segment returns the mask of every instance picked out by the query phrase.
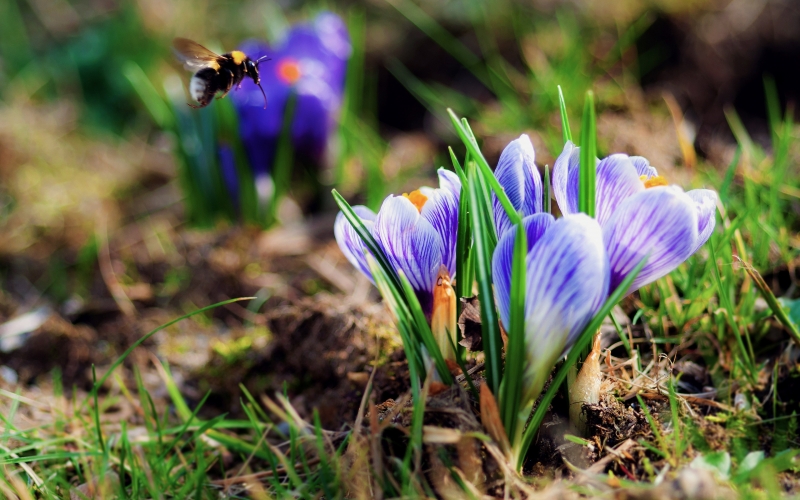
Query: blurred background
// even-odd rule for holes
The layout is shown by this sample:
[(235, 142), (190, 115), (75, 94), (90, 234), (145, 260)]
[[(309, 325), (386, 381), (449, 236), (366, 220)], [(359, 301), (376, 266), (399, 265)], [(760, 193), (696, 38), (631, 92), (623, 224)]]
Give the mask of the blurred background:
[[(492, 165), (507, 142), (524, 132), (532, 136), (539, 166), (552, 165), (562, 146), (557, 85), (562, 86), (574, 130), (578, 130), (584, 92), (592, 88), (598, 101), (599, 152), (644, 155), (672, 181), (688, 187), (721, 179), (745, 130), (756, 145), (770, 149), (770, 121), (784, 110), (793, 118), (800, 85), (800, 7), (796, 0), (519, 0), (374, 0), (329, 2), (186, 0), (5, 0), (0, 3), (0, 328), (0, 374), (5, 382), (48, 385), (54, 372), (67, 384), (88, 387), (91, 363), (106, 364), (150, 329), (181, 314), (226, 298), (251, 295), (259, 298), (242, 306), (232, 305), (173, 327), (133, 356), (133, 363), (148, 364), (151, 351), (176, 366), (181, 388), (189, 397), (213, 390), (212, 402), (227, 410), (239, 400), (238, 383), (259, 390), (286, 388), (301, 412), (308, 400), (320, 407), (325, 426), (342, 423), (341, 402), (357, 405), (364, 366), (376, 353), (375, 324), (389, 326), (369, 312), (370, 285), (353, 273), (332, 241), (333, 203), (329, 193), (334, 186), (351, 201), (377, 208), (385, 195), (431, 182), (436, 168), (450, 164), (447, 146), (457, 144), (445, 109), (468, 117)], [(241, 100), (253, 83), (202, 110), (190, 110), (185, 90), (192, 75), (181, 67), (170, 49), (174, 36), (190, 38), (220, 53), (244, 46), (274, 57), (260, 69), (292, 79), (282, 57), (301, 45), (291, 37), (296, 26), (312, 26), (321, 43), (331, 39), (318, 20), (332, 12), (346, 28), (346, 67), (336, 76), (320, 154), (312, 154), (287, 131), (303, 117), (313, 120), (295, 87), (262, 111), (259, 92), (253, 105), (264, 114), (249, 118)], [(276, 125), (262, 136), (248, 137), (267, 116)], [(254, 159), (264, 141), (272, 141), (263, 167)], [(271, 175), (270, 188), (258, 187), (258, 168)]]

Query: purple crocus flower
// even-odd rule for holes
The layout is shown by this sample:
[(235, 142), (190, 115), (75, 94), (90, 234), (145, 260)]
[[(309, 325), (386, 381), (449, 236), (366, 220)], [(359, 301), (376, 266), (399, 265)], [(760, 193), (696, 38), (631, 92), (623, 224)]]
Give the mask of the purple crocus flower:
[[(504, 148), (495, 171), (495, 176), (503, 187), (513, 207), (525, 217), (542, 211), (542, 195), (543, 191), (541, 178), (535, 163), (535, 154), (533, 146), (528, 135), (523, 134), (517, 139), (512, 141)], [(493, 193), (492, 198), (496, 231), (499, 238), (512, 224), (502, 205)]]
[[(358, 269), (374, 283), (365, 254), (368, 250), (351, 224), (348, 222), (343, 213), (339, 212), (337, 215), (334, 226), (334, 232), (335, 238), (341, 250), (350, 263)], [(360, 205), (352, 207), (356, 214), (362, 221), (369, 231), (373, 233), (374, 225), (376, 214), (367, 207)]]
[(317, 16), (312, 23), (294, 25), (277, 47), (271, 48), (264, 42), (248, 41), (239, 48), (252, 58), (268, 55), (273, 59), (260, 65), (261, 83), (268, 100), (267, 110), (263, 110), (263, 97), (259, 88), (251, 80), (243, 81), (241, 91), (233, 93), (233, 99), (240, 121), (240, 133), (252, 168), (257, 179), (269, 174), (281, 132), (287, 103), (292, 92), (297, 96), (291, 124), (291, 141), (296, 152), (316, 162), (322, 161), (330, 135), (336, 124), (343, 97), (346, 68), (352, 49), (344, 21), (334, 14), (324, 13)]
[[(450, 285), (451, 280), (455, 277), (458, 213), (461, 184), (456, 174), (442, 169), (438, 170), (440, 188), (424, 188), (399, 196), (390, 195), (386, 198), (377, 214), (362, 205), (353, 207), (356, 213), (370, 230), (395, 270), (403, 272), (408, 279), (439, 343), (445, 358), (454, 359), (450, 341), (455, 335), (455, 316), (456, 308), (455, 295)], [(335, 237), (342, 251), (351, 263), (372, 280), (365, 254), (365, 247), (343, 214), (339, 212), (334, 227)]]
[[(538, 396), (555, 362), (576, 341), (578, 336), (601, 307), (608, 294), (609, 284), (609, 264), (605, 249), (602, 231), (597, 221), (583, 214), (568, 215), (556, 221), (550, 214), (540, 213), (523, 218), (523, 227), (526, 232), (528, 248), (526, 263), (525, 323), (524, 327), (527, 350), (527, 360), (524, 376), (524, 401), (529, 404)], [(493, 257), (492, 267), (495, 296), (502, 323), (507, 330), (509, 326), (510, 291), (514, 246), (517, 230), (517, 226), (511, 226), (499, 239)]]
[[(615, 289), (633, 269), (643, 257), (648, 256), (648, 260), (628, 291), (629, 293), (666, 275), (691, 256), (707, 241), (714, 229), (717, 195), (713, 190), (699, 189), (685, 192), (679, 187), (669, 185), (643, 157), (632, 157), (622, 154), (614, 154), (598, 162), (596, 178), (596, 218), (603, 230), (603, 238), (610, 262), (611, 289)], [(579, 148), (569, 141), (553, 167), (553, 191), (563, 215), (578, 212), (578, 186), (580, 157)]]

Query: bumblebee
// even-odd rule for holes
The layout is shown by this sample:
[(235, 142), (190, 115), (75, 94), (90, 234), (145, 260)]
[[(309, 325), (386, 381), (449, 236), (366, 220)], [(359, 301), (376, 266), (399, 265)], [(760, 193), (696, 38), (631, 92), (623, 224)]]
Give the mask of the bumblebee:
[(175, 53), (186, 69), (196, 72), (190, 81), (189, 90), (191, 97), (197, 101), (199, 105), (187, 104), (194, 108), (201, 108), (207, 106), (218, 92), (222, 92), (221, 99), (235, 86), (240, 87), (242, 80), (246, 77), (250, 77), (261, 90), (265, 101), (265, 110), (267, 105), (267, 99), (264, 90), (261, 86), (258, 64), (269, 59), (266, 55), (254, 61), (241, 51), (233, 51), (220, 55), (215, 53), (195, 42), (184, 38), (174, 38), (173, 43)]

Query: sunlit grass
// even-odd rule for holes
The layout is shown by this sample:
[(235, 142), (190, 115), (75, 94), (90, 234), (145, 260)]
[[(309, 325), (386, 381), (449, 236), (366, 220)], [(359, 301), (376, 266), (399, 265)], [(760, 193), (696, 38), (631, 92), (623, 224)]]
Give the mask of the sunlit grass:
[[(717, 230), (703, 250), (668, 276), (643, 288), (624, 305), (632, 324), (616, 325), (619, 350), (609, 349), (606, 376), (615, 379), (613, 399), (637, 402), (650, 433), (633, 443), (642, 451), (636, 478), (663, 484), (684, 468), (708, 470), (744, 498), (772, 498), (782, 493), (781, 472), (798, 473), (797, 401), (787, 400), (782, 384), (798, 375), (793, 360), (800, 314), (795, 286), (781, 287), (798, 262), (800, 175), (797, 169), (797, 127), (789, 110), (780, 110), (773, 85), (766, 80), (771, 142), (765, 149), (755, 144), (733, 109), (726, 114), (739, 147), (727, 169), (700, 161), (693, 181), (718, 190), (721, 203)], [(223, 415), (201, 420), (206, 398), (193, 405), (180, 393), (167, 365), (158, 365), (158, 374), (168, 394), (168, 405), (158, 405), (138, 375), (134, 388), (116, 375), (119, 362), (99, 372), (95, 390), (88, 394), (62, 389), (58, 373), (52, 374), (53, 397), (37, 401), (25, 390), (0, 392), (0, 489), (5, 497), (62, 499), (81, 485), (83, 494), (100, 498), (341, 498), (355, 496), (434, 496), (436, 479), (427, 467), (436, 449), (444, 472), (466, 498), (484, 486), (470, 481), (446, 452), (465, 436), (483, 444), (487, 458), (497, 451), (490, 437), (481, 432), (430, 428), (425, 420), (431, 381), (420, 352), (433, 346), (413, 300), (400, 328), (411, 367), (410, 418), (379, 421), (368, 389), (356, 424), (342, 432), (324, 431), (316, 415), (303, 422), (282, 394), (266, 397), (244, 391), (244, 421)], [(578, 117), (585, 90), (593, 88), (600, 107), (624, 91), (622, 83), (636, 68), (624, 68), (622, 78), (609, 80), (592, 71), (595, 60), (582, 43), (581, 27), (565, 15), (518, 35), (528, 66), (523, 73), (509, 65), (484, 37), (481, 56), (468, 51), (409, 2), (398, 0), (394, 6), (468, 68), (497, 98), (497, 107), (485, 107), (445, 87), (419, 81), (398, 63), (389, 66), (394, 75), (446, 122), (448, 105), (485, 132), (540, 130), (552, 152), (569, 131), (553, 125), (553, 117)], [(471, 253), (459, 241), (458, 275), (470, 278), (457, 283), (459, 298), (473, 295), (472, 276), (487, 285), (485, 261), (498, 237), (486, 219), (491, 166), (481, 156), (479, 135), (457, 120), (453, 123), (469, 151), (463, 158), (453, 153), (454, 168), (472, 179), (461, 206), (484, 206), (461, 217), (459, 235), (469, 232), (478, 245)], [(336, 183), (344, 182), (350, 161), (358, 161), (366, 175), (365, 200), (375, 208), (387, 192), (380, 165), (386, 150), (365, 97), (360, 66), (350, 71), (341, 135), (345, 152), (335, 170)], [(153, 121), (164, 129), (173, 126), (171, 109), (140, 65), (129, 63), (123, 69)], [(486, 331), (483, 377), (496, 393), (501, 390), (502, 365), (495, 310), (482, 302)], [(713, 395), (699, 396), (680, 391), (681, 374), (673, 370), (679, 352), (708, 369)], [(570, 363), (561, 364), (549, 389), (537, 404), (523, 441), (530, 447)], [(602, 487), (642, 488), (618, 468), (612, 475), (592, 475), (592, 486), (569, 486), (594, 495)], [(623, 33), (601, 67), (606, 71), (649, 21), (645, 16)], [(378, 280), (389, 296), (401, 301), (413, 298), (402, 277), (387, 273)], [(350, 19), (357, 50), (364, 50), (364, 20), (357, 11)], [(207, 119), (224, 122), (231, 109), (219, 101)], [(533, 46), (529, 40), (553, 35), (557, 28), (561, 44)], [(382, 446), (388, 441), (404, 443), (402, 454), (389, 455)], [(119, 421), (114, 418), (115, 408), (133, 408), (133, 414)], [(587, 449), (598, 445), (581, 437), (570, 441)], [(406, 415), (407, 395), (391, 416)], [(523, 492), (512, 473), (502, 478)], [(697, 399), (714, 410), (698, 413)], [(198, 210), (203, 207), (202, 189), (196, 188)], [(573, 123), (585, 130), (591, 125), (584, 119)], [(708, 426), (723, 430), (723, 438), (708, 431)], [(88, 252), (96, 254), (97, 241), (91, 240)], [(491, 289), (483, 287), (478, 294), (491, 297)], [(642, 336), (633, 337), (633, 327), (642, 329)], [(559, 82), (567, 99), (559, 101)], [(513, 416), (514, 406), (500, 412)], [(437, 359), (440, 374), (448, 372)]]

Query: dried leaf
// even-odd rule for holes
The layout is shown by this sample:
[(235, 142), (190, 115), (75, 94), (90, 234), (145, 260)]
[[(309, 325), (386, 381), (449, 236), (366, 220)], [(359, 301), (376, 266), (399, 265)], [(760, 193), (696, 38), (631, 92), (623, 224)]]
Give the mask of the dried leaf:
[(508, 456), (510, 452), (510, 445), (501, 418), (496, 400), (490, 389), (486, 384), (482, 384), (480, 390), (480, 402), (481, 420), (486, 431), (498, 444), (505, 455)]
[(463, 490), (459, 487), (453, 479), (450, 471), (442, 462), (434, 448), (429, 448), (428, 453), (431, 459), (432, 474), (430, 475), (432, 484), (436, 492), (442, 498), (446, 500), (454, 500), (464, 498), (465, 494)]
[(447, 390), (450, 386), (437, 381), (433, 381), (430, 383), (429, 396), (434, 396), (443, 392)]
[(366, 387), (368, 382), (370, 378), (370, 374), (366, 372), (347, 372), (346, 376), (348, 380), (358, 387), (362, 389)]
[(457, 454), (460, 468), (463, 472), (465, 480), (472, 484), (477, 488), (481, 488), (485, 481), (485, 477), (483, 473), (483, 463), (480, 454), (480, 444), (476, 439), (468, 437), (463, 437), (456, 445)]
[(455, 429), (432, 426), (423, 426), (423, 442), (431, 444), (456, 444), (462, 439), (462, 433)]
[(445, 359), (445, 362), (450, 372), (455, 375), (459, 375), (463, 373), (460, 367), (456, 361), (449, 359)]
[(482, 337), (480, 307), (479, 299), (476, 297), (461, 299), (463, 305), (461, 314), (458, 320), (458, 325), (461, 332), (462, 339), (459, 344), (471, 351), (482, 351)]

